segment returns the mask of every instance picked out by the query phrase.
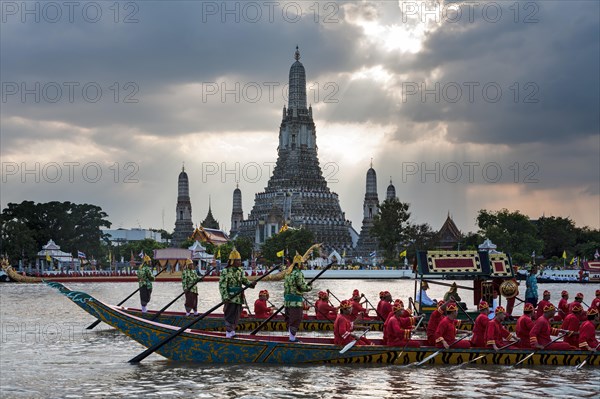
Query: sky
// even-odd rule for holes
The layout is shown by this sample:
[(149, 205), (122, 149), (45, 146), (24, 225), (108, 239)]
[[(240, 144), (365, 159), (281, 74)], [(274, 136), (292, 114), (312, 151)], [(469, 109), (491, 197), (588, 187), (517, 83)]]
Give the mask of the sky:
[(239, 183), (245, 216), (252, 210), (255, 194), (264, 190), (277, 157), (278, 134), (295, 47), (299, 47), (307, 75), (308, 102), (312, 103), (320, 164), (330, 189), (339, 194), (340, 204), (356, 230), (360, 232), (366, 173), (371, 163), (377, 172), (379, 197), (382, 201), (391, 178), (401, 201), (409, 203), (413, 221), (439, 229), (449, 213), (462, 233), (477, 231), (476, 218), (479, 209), (519, 211), (534, 219), (544, 216), (570, 217), (578, 226), (600, 227), (600, 3), (596, 1), (510, 1), (487, 2), (439, 1), (259, 1), (235, 2), (189, 1), (1, 2), (0, 47), (0, 78), (2, 86), (0, 140), (2, 172), (0, 207), (30, 199), (35, 202), (66, 201), (99, 205), (107, 214), (112, 227), (174, 229), (178, 174), (184, 165), (189, 177), (193, 224), (198, 225), (206, 217), (210, 200), (213, 214), (225, 230), (230, 229), (233, 191)]

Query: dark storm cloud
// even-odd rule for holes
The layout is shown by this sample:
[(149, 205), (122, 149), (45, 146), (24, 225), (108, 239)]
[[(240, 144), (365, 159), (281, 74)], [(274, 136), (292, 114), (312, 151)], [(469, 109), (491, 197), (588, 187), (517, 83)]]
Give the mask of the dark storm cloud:
[[(537, 23), (515, 23), (512, 15), (506, 15), (508, 9), (504, 7), (505, 16), (495, 24), (480, 18), (471, 24), (465, 19), (462, 25), (444, 24), (424, 41), (424, 51), (413, 58), (412, 70), (419, 70), (411, 82), (402, 82), (404, 86), (426, 82), (426, 89), (435, 91), (435, 83), (439, 84), (439, 101), (431, 94), (423, 96), (421, 85), (417, 94), (408, 96), (401, 108), (402, 116), (415, 121), (445, 121), (449, 123), (447, 139), (454, 142), (497, 143), (557, 142), (567, 137), (598, 135), (600, 122), (599, 103), (600, 81), (599, 75), (600, 45), (598, 30), (599, 2), (538, 2)], [(473, 101), (467, 100), (468, 90), (467, 82), (475, 83)], [(455, 102), (458, 91), (452, 86), (456, 83), (462, 89), (462, 98)], [(495, 87), (500, 87), (502, 95), (499, 99)], [(487, 95), (483, 92), (487, 84), (489, 89)], [(439, 77), (432, 77), (437, 69)]]
[[(270, 23), (264, 7), (264, 17), (255, 24), (243, 16), (236, 24), (234, 16), (229, 16), (223, 24), (220, 15), (207, 15), (203, 2), (141, 2), (135, 17), (139, 22), (130, 24), (114, 23), (108, 9), (104, 8), (105, 18), (95, 25), (79, 20), (73, 24), (63, 21), (57, 24), (42, 23), (24, 23), (11, 17), (3, 27), (3, 54), (1, 65), (3, 82), (25, 84), (30, 90), (37, 82), (42, 88), (50, 82), (56, 82), (64, 91), (60, 102), (52, 103), (43, 96), (40, 102), (30, 95), (22, 102), (19, 93), (9, 96), (4, 105), (3, 113), (35, 119), (48, 120), (59, 119), (85, 127), (135, 124), (141, 129), (157, 135), (180, 134), (195, 131), (211, 131), (223, 129), (242, 130), (251, 124), (256, 129), (272, 128), (273, 124), (265, 123), (273, 109), (280, 109), (285, 102), (283, 86), (287, 83), (287, 71), (293, 60), (294, 45), (300, 44), (303, 56), (311, 60), (311, 71), (341, 71), (343, 65), (352, 69), (352, 58), (358, 58), (352, 50), (353, 37), (358, 36), (358, 29), (343, 22), (343, 10), (336, 9), (335, 19), (321, 27), (315, 23), (306, 4), (301, 19), (294, 23), (289, 22), (295, 8), (284, 19), (281, 7), (277, 8)], [(88, 101), (81, 94), (86, 83), (101, 87), (102, 97), (98, 102)], [(174, 102), (182, 85), (196, 84), (197, 93), (187, 93), (196, 97), (181, 98), (184, 102)], [(257, 102), (255, 93), (251, 89), (246, 97), (242, 91), (245, 85), (260, 87), (264, 91)], [(237, 83), (242, 96), (221, 96), (220, 88), (235, 89)], [(68, 101), (66, 83), (74, 82), (74, 101)], [(212, 89), (215, 83), (220, 91), (207, 97), (203, 95), (203, 90)], [(274, 100), (270, 99), (269, 85), (274, 83)], [(231, 115), (246, 122), (232, 124)], [(319, 76), (313, 72), (308, 79), (318, 82)], [(182, 111), (195, 116), (187, 120)], [(49, 97), (55, 98), (54, 90), (49, 90)], [(221, 121), (228, 121), (228, 128)], [(220, 7), (225, 3), (213, 3)], [(115, 100), (116, 91), (120, 99)]]

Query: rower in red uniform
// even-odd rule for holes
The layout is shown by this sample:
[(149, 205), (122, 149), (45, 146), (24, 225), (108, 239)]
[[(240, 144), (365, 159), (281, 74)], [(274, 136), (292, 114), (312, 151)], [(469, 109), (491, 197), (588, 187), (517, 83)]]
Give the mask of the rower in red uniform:
[(435, 333), (440, 322), (446, 314), (446, 310), (447, 304), (442, 300), (437, 301), (437, 309), (431, 313), (428, 321), (426, 330), (427, 336), (428, 345), (432, 346), (436, 346), (435, 337)]
[(524, 314), (517, 320), (516, 329), (516, 334), (519, 341), (518, 347), (526, 349), (531, 348), (530, 341), (530, 334), (532, 327), (533, 329), (534, 322), (531, 317), (534, 311), (534, 306), (530, 303), (526, 303), (524, 306)]
[[(578, 304), (583, 308), (583, 301), (584, 295), (581, 293), (577, 293), (575, 297), (575, 300), (569, 304), (569, 313), (573, 313), (573, 307)], [(582, 320), (582, 322), (588, 319), (585, 312), (581, 312), (579, 316), (581, 322)]]
[(564, 319), (569, 312), (569, 302), (568, 304), (569, 295), (567, 291), (564, 289), (561, 293), (561, 298), (558, 304), (558, 313), (553, 318), (557, 321), (565, 320)]
[[(569, 313), (564, 320), (560, 329), (572, 331), (569, 335), (565, 336), (563, 340), (572, 346), (572, 347), (577, 348), (579, 344), (579, 339), (578, 334), (580, 327), (580, 313), (584, 313), (581, 305), (577, 304), (572, 307), (572, 313)], [(587, 321), (587, 314), (586, 319)]]
[(564, 342), (554, 342), (550, 344), (552, 335), (556, 336), (560, 333), (569, 332), (564, 330), (551, 327), (549, 320), (552, 318), (556, 310), (553, 305), (548, 305), (544, 310), (544, 314), (536, 320), (530, 334), (530, 346), (535, 349), (560, 350), (568, 350), (572, 349), (568, 343)]
[[(340, 304), (340, 313), (337, 317), (334, 324), (334, 343), (337, 345), (346, 345), (359, 337), (353, 334), (354, 328), (354, 324), (351, 317), (352, 304), (350, 300), (343, 300)], [(370, 345), (372, 344), (366, 337), (362, 337), (357, 341), (356, 345)]]
[(458, 316), (458, 306), (454, 303), (449, 303), (446, 307), (446, 315), (440, 322), (436, 330), (435, 337), (436, 347), (448, 349), (451, 346), (455, 348), (465, 349), (470, 348), (470, 342), (464, 339), (459, 341), (456, 340), (456, 333), (459, 332), (470, 333), (467, 331), (457, 330), (455, 322)]
[(578, 349), (592, 351), (597, 351), (597, 347), (599, 343), (596, 337), (596, 326), (600, 325), (599, 312), (596, 308), (591, 308), (586, 312), (587, 320), (582, 324), (580, 328), (579, 341)]
[(352, 297), (350, 301), (352, 305), (352, 310), (350, 316), (353, 321), (360, 317), (364, 319), (368, 318), (368, 310), (361, 305), (360, 301), (361, 297), (359, 290), (355, 289), (353, 292)]
[(269, 292), (266, 290), (261, 290), (259, 293), (259, 298), (255, 301), (254, 306), (254, 312), (256, 318), (266, 318), (270, 317), (273, 312), (273, 308), (268, 305), (267, 301), (269, 297)]
[(403, 306), (397, 301), (393, 307), (393, 313), (387, 320), (384, 326), (384, 336), (383, 340), (385, 345), (394, 346), (421, 347), (420, 342), (415, 340), (410, 340), (411, 332), (416, 320), (423, 318), (424, 314), (417, 317), (410, 317), (409, 312), (405, 310)]
[(496, 351), (510, 343), (509, 341), (515, 342), (519, 340), (501, 324), (506, 319), (506, 310), (502, 306), (498, 306), (495, 310), (495, 317), (488, 324), (485, 336), (486, 343), (488, 348), (492, 348)]
[(552, 305), (550, 301), (551, 295), (549, 291), (546, 289), (543, 293), (543, 299), (540, 301), (538, 303), (534, 319), (536, 319), (540, 317), (544, 314), (544, 310), (546, 306)]
[(404, 310), (404, 305), (402, 300), (398, 299), (397, 298), (392, 306), (393, 311), (389, 314), (386, 320), (383, 325), (383, 332), (384, 330), (383, 339), (383, 344), (387, 346), (387, 336), (385, 332), (387, 327), (389, 323), (392, 318), (395, 318), (395, 313), (394, 309), (400, 310)]
[(380, 300), (377, 307), (377, 315), (381, 317), (381, 319), (385, 322), (390, 314), (393, 313), (392, 298), (391, 294), (387, 291), (381, 291), (380, 294)]
[(337, 308), (333, 306), (329, 303), (329, 294), (325, 291), (320, 291), (318, 294), (319, 299), (315, 303), (316, 319), (323, 320), (335, 320), (337, 316)]
[(485, 301), (481, 301), (478, 306), (480, 313), (475, 320), (473, 328), (473, 334), (470, 342), (472, 347), (477, 347), (482, 348), (486, 347), (486, 339), (485, 337), (489, 321), (490, 321), (488, 316), (490, 312), (488, 303)]
[(600, 314), (600, 289), (597, 289), (595, 292), (595, 297), (592, 302), (590, 306), (592, 308), (593, 308), (597, 309)]

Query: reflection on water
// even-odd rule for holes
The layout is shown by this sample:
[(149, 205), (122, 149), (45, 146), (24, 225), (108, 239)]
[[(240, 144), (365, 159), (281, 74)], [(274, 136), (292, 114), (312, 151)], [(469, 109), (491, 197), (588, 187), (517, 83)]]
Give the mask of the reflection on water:
[[(8, 398), (154, 397), (245, 398), (408, 398), (451, 397), (482, 398), (496, 397), (509, 398), (537, 397), (560, 398), (600, 398), (600, 369), (553, 368), (549, 367), (511, 369), (499, 366), (435, 367), (409, 368), (401, 366), (281, 366), (241, 365), (235, 366), (201, 365), (170, 362), (157, 355), (151, 355), (140, 364), (130, 365), (127, 361), (142, 351), (142, 347), (104, 324), (91, 331), (84, 329), (94, 320), (56, 291), (42, 285), (0, 284), (0, 313), (1, 335), (0, 358), (0, 396)], [(317, 281), (314, 292), (328, 288), (342, 299), (358, 288), (374, 303), (380, 290), (389, 290), (404, 300), (412, 295), (413, 283), (409, 281), (337, 281)], [(133, 284), (104, 284), (73, 284), (70, 288), (83, 291), (111, 303), (119, 302), (137, 287)], [(151, 304), (157, 309), (179, 294), (180, 285), (176, 283), (156, 284)], [(200, 292), (200, 308), (206, 309), (219, 301), (217, 283), (204, 283)], [(281, 282), (265, 283), (275, 304), (281, 303)], [(597, 287), (589, 285), (568, 285), (567, 289), (573, 293), (582, 292), (589, 298)], [(549, 284), (542, 287), (557, 296), (564, 286)], [(137, 307), (137, 297), (126, 304)], [(182, 302), (174, 305), (175, 309), (184, 307)], [(463, 296), (468, 302), (470, 293), (465, 292)], [(433, 289), (433, 296), (441, 296)]]

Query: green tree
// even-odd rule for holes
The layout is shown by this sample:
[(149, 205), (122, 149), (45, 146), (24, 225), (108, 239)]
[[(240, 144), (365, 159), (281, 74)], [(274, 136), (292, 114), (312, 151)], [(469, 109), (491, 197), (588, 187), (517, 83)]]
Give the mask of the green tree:
[(270, 262), (277, 263), (281, 258), (276, 255), (280, 250), (287, 250), (288, 255), (292, 256), (297, 252), (302, 255), (315, 243), (314, 233), (306, 229), (289, 229), (270, 237), (264, 242), (261, 248), (261, 252), (263, 257)]
[(191, 238), (187, 238), (186, 240), (180, 243), (179, 248), (184, 248), (186, 249), (190, 247), (194, 244), (195, 240), (194, 240)]
[(18, 259), (25, 258), (34, 259), (37, 252), (52, 238), (60, 246), (62, 250), (77, 255), (77, 251), (81, 251), (90, 257), (100, 258), (104, 255), (102, 243), (103, 235), (101, 227), (110, 227), (111, 223), (106, 219), (108, 215), (98, 206), (87, 204), (76, 204), (69, 202), (61, 202), (35, 203), (31, 201), (24, 201), (20, 204), (9, 203), (0, 216), (0, 224), (2, 240), (2, 251), (7, 253), (11, 259)]
[(421, 224), (414, 225), (409, 229), (408, 236), (409, 241), (413, 243), (412, 248), (407, 251), (407, 255), (409, 255), (409, 258), (416, 256), (416, 250), (424, 250), (432, 247), (437, 239), (437, 234), (428, 223)]
[(26, 264), (27, 264), (34, 260), (36, 254), (41, 248), (37, 247), (33, 232), (22, 220), (10, 220), (3, 223), (0, 240), (1, 241), (0, 252), (9, 256), (10, 261), (21, 259)]
[(411, 237), (416, 231), (415, 227), (410, 224), (409, 219), (410, 219), (409, 204), (401, 202), (397, 198), (387, 199), (379, 206), (379, 214), (374, 217), (371, 233), (378, 239), (379, 247), (384, 250), (385, 259), (393, 259), (397, 258), (398, 248), (400, 244), (406, 243), (410, 242)]
[(461, 250), (478, 250), (478, 246), (483, 243), (484, 239), (480, 234), (471, 232), (466, 235), (462, 241)]
[(600, 229), (591, 229), (587, 226), (581, 228), (576, 228), (576, 242), (574, 248), (573, 248), (575, 255), (585, 258), (590, 259), (594, 258), (595, 251), (600, 249)]
[(479, 228), (479, 234), (488, 238), (498, 246), (498, 250), (511, 254), (516, 263), (524, 263), (528, 261), (530, 254), (534, 251), (538, 254), (542, 253), (544, 242), (537, 238), (537, 229), (527, 216), (523, 215), (519, 211), (509, 212), (506, 208), (499, 211), (488, 211), (483, 209), (478, 212), (477, 220)]
[(550, 258), (554, 256), (561, 257), (564, 250), (572, 251), (576, 243), (577, 233), (574, 222), (568, 218), (556, 217), (540, 217), (536, 223), (538, 234), (536, 236), (544, 242), (543, 254), (544, 258)]

